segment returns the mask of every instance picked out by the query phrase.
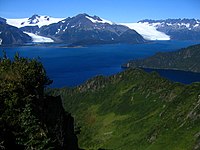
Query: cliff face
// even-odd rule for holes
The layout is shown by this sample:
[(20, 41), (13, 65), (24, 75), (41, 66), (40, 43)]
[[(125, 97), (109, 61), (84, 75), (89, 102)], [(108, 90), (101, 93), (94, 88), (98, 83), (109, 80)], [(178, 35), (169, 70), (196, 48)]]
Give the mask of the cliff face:
[[(41, 131), (44, 127), (46, 130), (46, 136), (50, 138), (49, 146), (52, 148), (60, 150), (65, 149), (74, 150), (78, 150), (78, 140), (74, 131), (74, 120), (71, 114), (65, 112), (62, 106), (62, 103), (60, 97), (54, 97), (50, 96), (44, 101), (46, 101), (44, 105), (36, 106), (34, 112), (36, 117), (42, 125), (41, 126)], [(16, 140), (16, 136), (17, 135), (13, 134), (13, 130), (16, 130), (5, 125), (3, 130), (1, 132), (0, 130), (1, 136), (1, 140), (5, 140), (2, 146), (6, 149), (16, 149), (22, 150), (26, 149), (26, 145), (22, 144), (18, 144), (20, 143)]]
[(60, 97), (60, 96), (55, 97), (49, 96), (47, 96), (45, 102), (46, 103), (40, 104), (40, 107), (36, 106), (36, 110), (38, 117), (42, 123), (46, 125), (47, 128), (52, 141), (53, 141), (54, 148), (59, 149), (64, 149), (77, 150), (78, 148), (78, 140), (75, 134), (74, 129), (74, 120), (70, 113), (65, 112), (62, 105), (62, 101)]

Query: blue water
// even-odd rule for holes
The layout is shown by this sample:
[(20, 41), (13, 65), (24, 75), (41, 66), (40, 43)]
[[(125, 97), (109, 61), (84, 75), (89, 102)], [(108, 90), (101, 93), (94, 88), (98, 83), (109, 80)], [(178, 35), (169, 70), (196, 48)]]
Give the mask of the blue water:
[(189, 72), (185, 71), (172, 70), (156, 69), (149, 69), (145, 68), (144, 70), (147, 72), (151, 72), (155, 71), (157, 72), (163, 77), (170, 79), (171, 81), (180, 82), (185, 84), (189, 84), (193, 82), (200, 82), (200, 73)]
[[(33, 46), (15, 47), (5, 48), (8, 57), (12, 58), (15, 53), (19, 52), (21, 56), (32, 58), (36, 58), (40, 57), (41, 61), (46, 69), (48, 76), (54, 81), (51, 87), (58, 87), (75, 86), (81, 84), (90, 78), (97, 75), (110, 75), (114, 74), (123, 70), (120, 66), (130, 60), (137, 58), (144, 58), (152, 55), (158, 52), (163, 51), (161, 52), (173, 51), (191, 45), (200, 43), (200, 42), (190, 41), (158, 41), (145, 44), (136, 44), (132, 45), (124, 44), (99, 45), (95, 45), (81, 48), (61, 48), (53, 46), (44, 47), (40, 46)], [(163, 73), (161, 70), (160, 74), (172, 80), (185, 83), (190, 83), (194, 81), (200, 81), (200, 74), (196, 74), (193, 76), (194, 73), (188, 73), (176, 71), (165, 70)]]

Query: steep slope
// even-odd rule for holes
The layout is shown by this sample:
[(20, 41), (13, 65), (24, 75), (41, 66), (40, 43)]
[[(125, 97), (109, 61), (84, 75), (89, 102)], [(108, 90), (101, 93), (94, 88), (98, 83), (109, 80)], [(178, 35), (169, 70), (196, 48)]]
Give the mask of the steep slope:
[(0, 23), (3, 24), (1, 23), (6, 23), (6, 19), (5, 19), (1, 17), (0, 18)]
[(158, 31), (163, 32), (168, 35), (169, 35), (172, 40), (200, 40), (200, 20), (198, 19), (175, 19), (157, 20), (152, 20), (147, 19), (137, 22), (139, 23), (151, 26), (151, 27), (155, 27)]
[(184, 48), (174, 52), (170, 52), (158, 53), (151, 57), (144, 59), (131, 61), (126, 64), (123, 65), (123, 67), (134, 67), (150, 68), (167, 69), (171, 69), (189, 71), (196, 72), (200, 72), (200, 45), (195, 45), (187, 48)]
[(32, 41), (31, 37), (26, 34), (22, 31), (16, 27), (6, 24), (5, 19), (1, 18), (0, 21), (0, 45), (6, 45), (23, 44), (29, 42), (31, 42)]
[(141, 70), (135, 69), (130, 69), (116, 75), (106, 78), (101, 76), (93, 78), (82, 85), (73, 89), (68, 89), (54, 90), (54, 95), (61, 94), (63, 101), (65, 110), (70, 112), (75, 119), (76, 129), (80, 133), (78, 136), (79, 146), (84, 149), (122, 149), (131, 150), (135, 149), (142, 150), (158, 150), (162, 149), (169, 150), (178, 150), (199, 149), (200, 129), (200, 111), (200, 84), (196, 83), (189, 85), (183, 85), (178, 83), (174, 83), (162, 78), (155, 73), (148, 74)]

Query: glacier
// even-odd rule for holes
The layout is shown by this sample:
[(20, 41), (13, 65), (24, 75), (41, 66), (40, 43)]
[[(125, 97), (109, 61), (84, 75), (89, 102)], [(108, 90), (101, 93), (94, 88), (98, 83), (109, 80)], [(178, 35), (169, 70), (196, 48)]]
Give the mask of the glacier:
[(156, 31), (156, 27), (154, 26), (149, 25), (151, 24), (145, 23), (137, 22), (139, 23), (119, 23), (122, 25), (129, 27), (129, 28), (134, 30), (138, 32), (139, 34), (143, 36), (144, 39), (149, 40), (170, 40), (170, 36), (164, 33), (157, 30)]
[(54, 40), (50, 38), (37, 35), (32, 33), (27, 32), (23, 32), (28, 35), (32, 38), (33, 41), (31, 42), (40, 43), (49, 43), (54, 42)]

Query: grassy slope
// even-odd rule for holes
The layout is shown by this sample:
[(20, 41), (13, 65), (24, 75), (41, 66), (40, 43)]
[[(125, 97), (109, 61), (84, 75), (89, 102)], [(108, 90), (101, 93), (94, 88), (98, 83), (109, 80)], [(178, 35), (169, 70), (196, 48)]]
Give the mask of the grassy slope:
[[(133, 67), (153, 68), (166, 69), (171, 69), (189, 71), (196, 72), (200, 72), (200, 45), (196, 45), (181, 49), (178, 51), (172, 52), (168, 52), (158, 53), (151, 57), (149, 57), (145, 59), (130, 61), (128, 64), (128, 66)], [(126, 67), (127, 65), (126, 63), (125, 65), (122, 66)]]
[(193, 149), (199, 141), (197, 141), (200, 137), (197, 136), (200, 130), (200, 83), (195, 83), (191, 85), (184, 85), (177, 83), (173, 83), (160, 77), (155, 73), (148, 74), (140, 70), (137, 69), (133, 70), (127, 70), (117, 75), (108, 78), (98, 77), (89, 81), (85, 85), (72, 89), (65, 89), (54, 92), (62, 95), (65, 110), (72, 113), (73, 117), (75, 118), (76, 126), (81, 128), (81, 132), (78, 136), (79, 144), (80, 148), (89, 149), (101, 149), (144, 150), (158, 150), (162, 149), (169, 150), (186, 150)]

